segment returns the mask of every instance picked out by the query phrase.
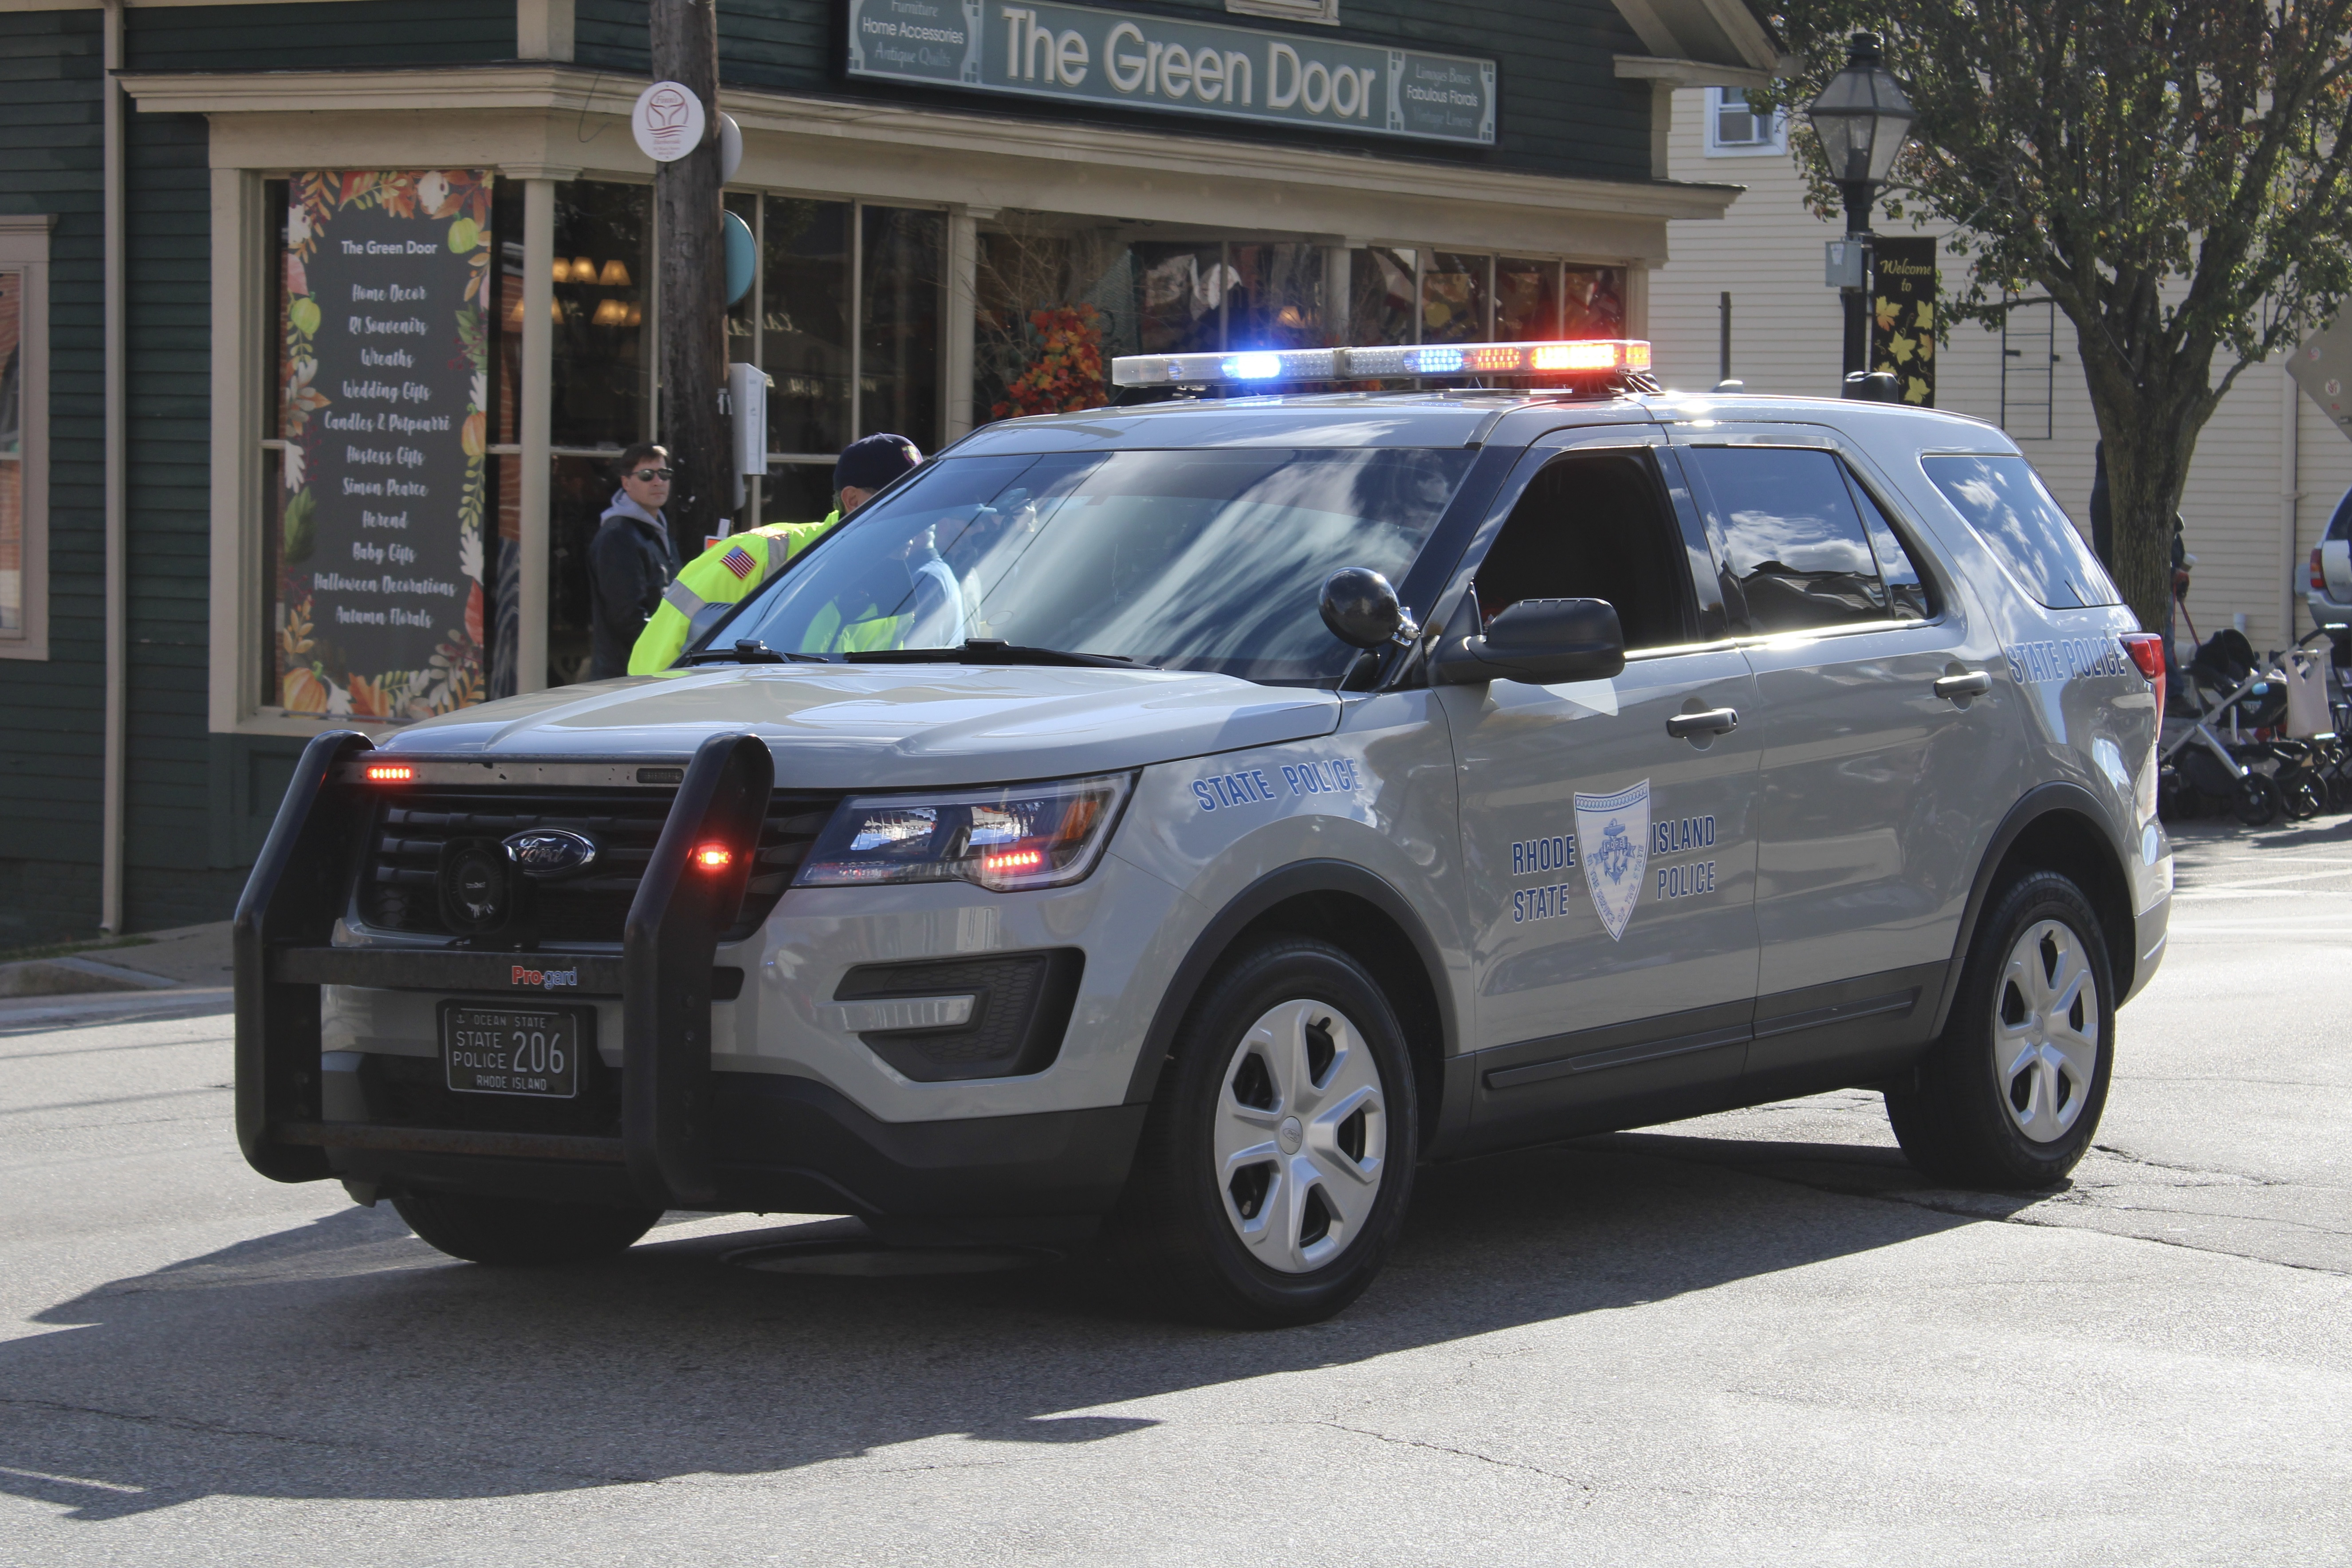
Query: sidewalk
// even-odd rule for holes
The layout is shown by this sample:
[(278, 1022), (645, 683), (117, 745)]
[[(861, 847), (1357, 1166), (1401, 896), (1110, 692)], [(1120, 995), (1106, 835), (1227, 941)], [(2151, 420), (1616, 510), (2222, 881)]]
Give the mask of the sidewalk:
[(74, 953), (0, 963), (0, 998), (229, 986), (234, 977), (229, 921), (221, 921), (145, 933), (126, 943), (93, 946)]

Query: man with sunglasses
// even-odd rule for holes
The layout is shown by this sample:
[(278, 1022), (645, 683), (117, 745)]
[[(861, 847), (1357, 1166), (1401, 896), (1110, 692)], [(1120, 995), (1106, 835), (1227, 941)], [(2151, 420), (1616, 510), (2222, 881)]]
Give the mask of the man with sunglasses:
[(630, 651), (678, 573), (680, 557), (661, 509), (669, 498), (673, 475), (666, 447), (641, 442), (624, 450), (619, 464), (620, 487), (588, 546), (592, 585), (592, 679), (629, 674)]
[(692, 639), (882, 489), (921, 462), (921, 453), (908, 438), (894, 434), (875, 434), (853, 442), (840, 453), (833, 475), (836, 508), (820, 521), (768, 524), (719, 540), (669, 583), (627, 658), (627, 673), (643, 676), (669, 668)]

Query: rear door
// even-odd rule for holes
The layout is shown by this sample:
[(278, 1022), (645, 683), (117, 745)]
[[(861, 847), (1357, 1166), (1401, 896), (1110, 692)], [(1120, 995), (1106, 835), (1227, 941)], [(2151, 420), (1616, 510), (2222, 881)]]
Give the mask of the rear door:
[(2009, 683), (1996, 679), (1998, 647), (1958, 583), (1942, 574), (1887, 500), (1893, 487), (1864, 479), (1858, 456), (1803, 426), (1678, 433), (1678, 448), (1724, 564), (1726, 608), (1755, 679), (1758, 728), (1763, 737), (1756, 900), (1760, 953), (1756, 1032), (1742, 1092), (1749, 1100), (1798, 1091), (1904, 1057), (1927, 1028), (1976, 868), (1982, 819), (2014, 798), (2018, 745)]
[[(1755, 684), (1731, 640), (1705, 641), (1691, 563), (1696, 518), (1674, 504), (1671, 472), (1647, 433), (1618, 431), (1596, 446), (1538, 445), (1504, 490), (1509, 510), (1498, 531), (1471, 548), (1476, 598), (1487, 619), (1520, 598), (1586, 596), (1615, 603), (1629, 644), (1626, 668), (1617, 679), (1541, 687), (1509, 681), (1438, 688), (1459, 763), (1462, 853), (1475, 937), (1478, 1079), (1472, 1137), (1491, 1143), (1691, 1114), (1726, 1103), (1741, 1067), (1755, 982), (1758, 941), (1751, 909), (1759, 737), (1751, 721)], [(1722, 718), (1678, 738), (1669, 722), (1697, 712)]]

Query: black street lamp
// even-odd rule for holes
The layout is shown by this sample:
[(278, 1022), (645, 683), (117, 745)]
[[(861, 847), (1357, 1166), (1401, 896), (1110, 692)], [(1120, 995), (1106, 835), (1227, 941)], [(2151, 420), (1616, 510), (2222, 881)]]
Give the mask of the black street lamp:
[(1845, 319), (1844, 369), (1847, 374), (1868, 371), (1868, 294), (1871, 284), (1871, 206), (1902, 147), (1915, 111), (1898, 82), (1883, 66), (1876, 35), (1858, 32), (1850, 39), (1848, 62), (1810, 106), (1807, 114), (1824, 153), (1832, 178), (1841, 189), (1846, 212), (1848, 242), (1860, 246), (1864, 260), (1860, 287), (1844, 289)]

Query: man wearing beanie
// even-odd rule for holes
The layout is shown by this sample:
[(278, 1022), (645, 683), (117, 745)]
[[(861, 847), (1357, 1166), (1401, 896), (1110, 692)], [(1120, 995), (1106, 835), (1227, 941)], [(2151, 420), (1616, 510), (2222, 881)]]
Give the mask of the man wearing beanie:
[(877, 434), (859, 438), (842, 450), (834, 471), (836, 509), (821, 521), (770, 524), (720, 539), (679, 573), (635, 643), (626, 666), (630, 675), (646, 675), (669, 668), (694, 636), (784, 568), (785, 564), (892, 481), (921, 462), (921, 455), (912, 442), (896, 434)]

